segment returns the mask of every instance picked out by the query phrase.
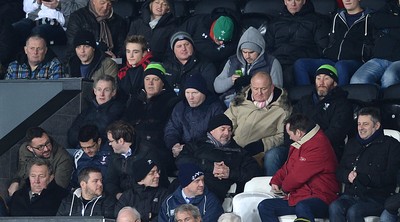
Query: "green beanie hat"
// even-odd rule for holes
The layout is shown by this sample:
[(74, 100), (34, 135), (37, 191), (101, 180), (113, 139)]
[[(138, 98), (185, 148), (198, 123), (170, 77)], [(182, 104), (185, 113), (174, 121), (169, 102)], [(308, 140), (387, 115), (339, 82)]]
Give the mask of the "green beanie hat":
[(318, 76), (320, 74), (324, 74), (330, 76), (337, 84), (338, 82), (338, 74), (336, 68), (328, 64), (324, 64), (317, 69), (315, 77), (316, 76)]
[(220, 16), (216, 21), (213, 28), (214, 35), (215, 39), (223, 41), (229, 41), (232, 39), (234, 28), (234, 24), (231, 18), (226, 16)]
[(165, 75), (166, 71), (164, 67), (163, 67), (161, 63), (150, 62), (152, 63), (148, 64), (144, 72), (144, 77), (148, 75), (154, 75), (158, 76), (165, 84)]

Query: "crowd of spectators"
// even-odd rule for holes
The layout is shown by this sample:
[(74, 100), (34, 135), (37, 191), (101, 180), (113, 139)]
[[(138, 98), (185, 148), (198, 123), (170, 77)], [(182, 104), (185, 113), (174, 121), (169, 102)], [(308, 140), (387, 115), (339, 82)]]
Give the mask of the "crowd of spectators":
[[(374, 108), (365, 108), (356, 113), (358, 128), (353, 130), (354, 110), (342, 85), (363, 83), (376, 84), (383, 89), (400, 82), (399, 56), (400, 0), (390, 0), (378, 12), (362, 7), (359, 0), (342, 0), (342, 8), (330, 19), (317, 13), (311, 0), (283, 0), (282, 12), (269, 21), (265, 34), (256, 27), (242, 28), (239, 13), (226, 8), (218, 8), (206, 14), (192, 16), (181, 22), (175, 16), (174, 0), (147, 0), (142, 5), (141, 14), (129, 23), (113, 11), (114, 0), (24, 0), (18, 7), (26, 13), (25, 18), (0, 18), (0, 70), (6, 79), (57, 79), (69, 77), (93, 81), (93, 94), (86, 109), (77, 116), (68, 130), (68, 147), (63, 147), (51, 137), (51, 133), (39, 127), (29, 128), (19, 151), (18, 169), (0, 206), (0, 214), (14, 216), (103, 216), (121, 221), (226, 221), (229, 215), (222, 216), (222, 204), (231, 185), (237, 183), (236, 193), (243, 192), (244, 184), (254, 177), (264, 175), (271, 176), (272, 192), (281, 193), (285, 198), (264, 200), (258, 207), (262, 221), (278, 221), (278, 216), (295, 213), (299, 221), (313, 221), (317, 217), (329, 217), (331, 221), (359, 221), (366, 216), (381, 216), (387, 220), (396, 218), (399, 199), (395, 192), (397, 171), (400, 167), (400, 142), (383, 135), (380, 112)], [(290, 103), (288, 91), (298, 85), (313, 85), (313, 91), (294, 104)], [(62, 59), (50, 48), (54, 45), (63, 45), (67, 54)], [(71, 157), (65, 148), (77, 149)], [(340, 197), (339, 183), (345, 184)], [(352, 131), (356, 132), (355, 138), (348, 138)], [(231, 220), (241, 220), (232, 214)]]

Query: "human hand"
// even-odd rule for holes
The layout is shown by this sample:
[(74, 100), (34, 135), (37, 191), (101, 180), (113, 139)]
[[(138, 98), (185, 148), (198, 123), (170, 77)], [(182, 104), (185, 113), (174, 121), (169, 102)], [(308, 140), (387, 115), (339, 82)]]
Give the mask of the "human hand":
[(116, 55), (111, 51), (106, 51), (104, 52), (112, 58), (116, 58)]
[(240, 75), (234, 74), (231, 76), (232, 82), (233, 84), (237, 78), (242, 77)]
[(230, 168), (229, 167), (225, 165), (223, 161), (219, 162), (214, 162), (214, 168), (213, 173), (214, 177), (216, 177), (221, 180), (222, 179), (228, 179), (229, 177), (230, 172)]
[(57, 0), (41, 0), (41, 3), (45, 6), (52, 9), (58, 8), (56, 7), (59, 5), (59, 1)]
[(280, 190), (279, 186), (275, 184), (271, 184), (271, 192), (275, 192), (280, 191)]
[(350, 183), (353, 183), (355, 178), (357, 177), (357, 172), (355, 171), (351, 171), (348, 176), (348, 179)]
[(180, 153), (183, 149), (184, 144), (176, 143), (172, 148), (173, 157), (176, 158)]
[(9, 196), (11, 197), (13, 194), (18, 188), (19, 187), (19, 183), (18, 182), (15, 182), (11, 183), (8, 189)]

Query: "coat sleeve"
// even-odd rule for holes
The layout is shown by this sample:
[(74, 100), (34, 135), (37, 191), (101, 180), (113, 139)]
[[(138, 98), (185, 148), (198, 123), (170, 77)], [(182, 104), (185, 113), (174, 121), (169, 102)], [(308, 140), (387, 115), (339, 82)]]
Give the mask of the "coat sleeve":
[(328, 137), (330, 141), (344, 141), (345, 138), (348, 132), (351, 130), (352, 124), (348, 124), (353, 121), (353, 111), (351, 103), (349, 101), (345, 100), (342, 104), (338, 105), (334, 112), (333, 118), (330, 121), (328, 128), (324, 129), (324, 134)]
[(59, 157), (54, 167), (55, 167), (55, 180), (59, 186), (60, 186), (66, 189), (70, 184), (70, 182), (74, 166), (72, 158), (68, 152), (62, 147), (58, 144), (58, 152)]
[(289, 113), (285, 111), (281, 114), (281, 116), (277, 119), (276, 124), (277, 122), (276, 127), (275, 134), (267, 137), (262, 138), (262, 140), (264, 147), (264, 152), (268, 151), (270, 149), (279, 145), (283, 144), (284, 136), (284, 122), (287, 117), (288, 117)]
[(61, 11), (66, 21), (66, 25), (68, 24), (68, 20), (70, 15), (75, 11), (86, 6), (88, 4), (89, 0), (62, 0), (61, 2), (60, 0), (61, 7)]
[(247, 155), (245, 150), (242, 150), (244, 151), (240, 154), (243, 157), (238, 169), (232, 168), (230, 168), (229, 179), (240, 182), (244, 183), (250, 180), (254, 177), (260, 176), (262, 174), (261, 169), (258, 164), (254, 158), (248, 155)]
[(64, 76), (64, 68), (60, 61), (59, 62), (58, 58), (53, 58), (53, 59), (50, 64), (49, 71), (49, 79), (56, 79), (63, 78)]
[(211, 222), (218, 221), (218, 218), (223, 214), (223, 210), (222, 206), (216, 196), (212, 193), (208, 193), (207, 197), (206, 212), (206, 213), (202, 219), (202, 221), (207, 222)]
[(317, 22), (317, 26), (316, 31), (314, 36), (314, 40), (316, 44), (318, 47), (318, 51), (321, 57), (322, 55), (322, 51), (328, 46), (329, 42), (329, 28), (330, 26), (327, 19), (321, 17)]
[(167, 200), (168, 199), (164, 200), (161, 206), (158, 216), (158, 221), (161, 222), (169, 222), (169, 218), (167, 214)]
[(274, 86), (281, 88), (283, 87), (283, 74), (281, 65), (277, 59), (274, 59), (273, 63), (272, 64), (271, 71), (270, 75)]
[(232, 73), (228, 73), (230, 69), (231, 63), (231, 62), (232, 61), (228, 60), (225, 65), (221, 73), (215, 78), (214, 83), (214, 88), (217, 93), (223, 93), (227, 91), (233, 86), (233, 81), (232, 83), (231, 76), (234, 74)]
[(103, 68), (104, 74), (112, 76), (115, 78), (117, 78), (118, 71), (118, 67), (117, 65), (111, 58), (107, 57), (106, 58), (103, 62), (104, 62), (104, 64)]
[(107, 171), (107, 176), (105, 180), (104, 187), (107, 194), (108, 195), (114, 197), (117, 193), (122, 192), (120, 186), (119, 187), (120, 182), (120, 178), (116, 167), (116, 161), (115, 157), (108, 157), (111, 158), (110, 161)]
[(179, 119), (183, 118), (182, 109), (179, 108), (183, 105), (180, 101), (175, 107), (172, 112), (171, 116), (166, 125), (164, 132), (164, 137), (165, 143), (168, 149), (172, 149), (173, 146), (177, 143), (181, 143), (182, 141), (183, 130), (182, 121)]
[(68, 197), (67, 197), (63, 199), (60, 205), (56, 214), (56, 216), (69, 216), (69, 206), (71, 206), (67, 203), (72, 200)]
[(130, 202), (130, 194), (129, 196), (130, 191), (131, 190), (123, 192), (119, 200), (116, 202), (114, 210), (114, 216), (117, 217), (118, 213), (123, 207), (131, 205), (129, 204)]
[(214, 81), (216, 77), (217, 73), (215, 66), (211, 63), (207, 63), (204, 68), (201, 72), (202, 77), (205, 79), (207, 86), (208, 91), (214, 93), (215, 93), (214, 88)]

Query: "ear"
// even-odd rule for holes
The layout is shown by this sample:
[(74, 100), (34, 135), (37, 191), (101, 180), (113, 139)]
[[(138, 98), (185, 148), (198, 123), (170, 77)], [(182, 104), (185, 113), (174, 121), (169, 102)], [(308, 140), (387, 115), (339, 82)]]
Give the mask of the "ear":
[(28, 50), (27, 46), (24, 46), (24, 50), (25, 54), (27, 54), (27, 50)]
[(100, 144), (101, 144), (102, 140), (103, 139), (99, 138), (98, 139), (97, 143)]
[(51, 182), (54, 178), (55, 177), (53, 173), (51, 176), (50, 174), (50, 180)]
[(81, 189), (82, 188), (85, 187), (86, 183), (85, 181), (81, 181), (80, 184)]
[(381, 127), (381, 123), (379, 122), (378, 121), (375, 125), (375, 128), (378, 129)]
[(30, 145), (27, 145), (26, 147), (29, 151), (33, 153), (33, 148), (30, 147)]

